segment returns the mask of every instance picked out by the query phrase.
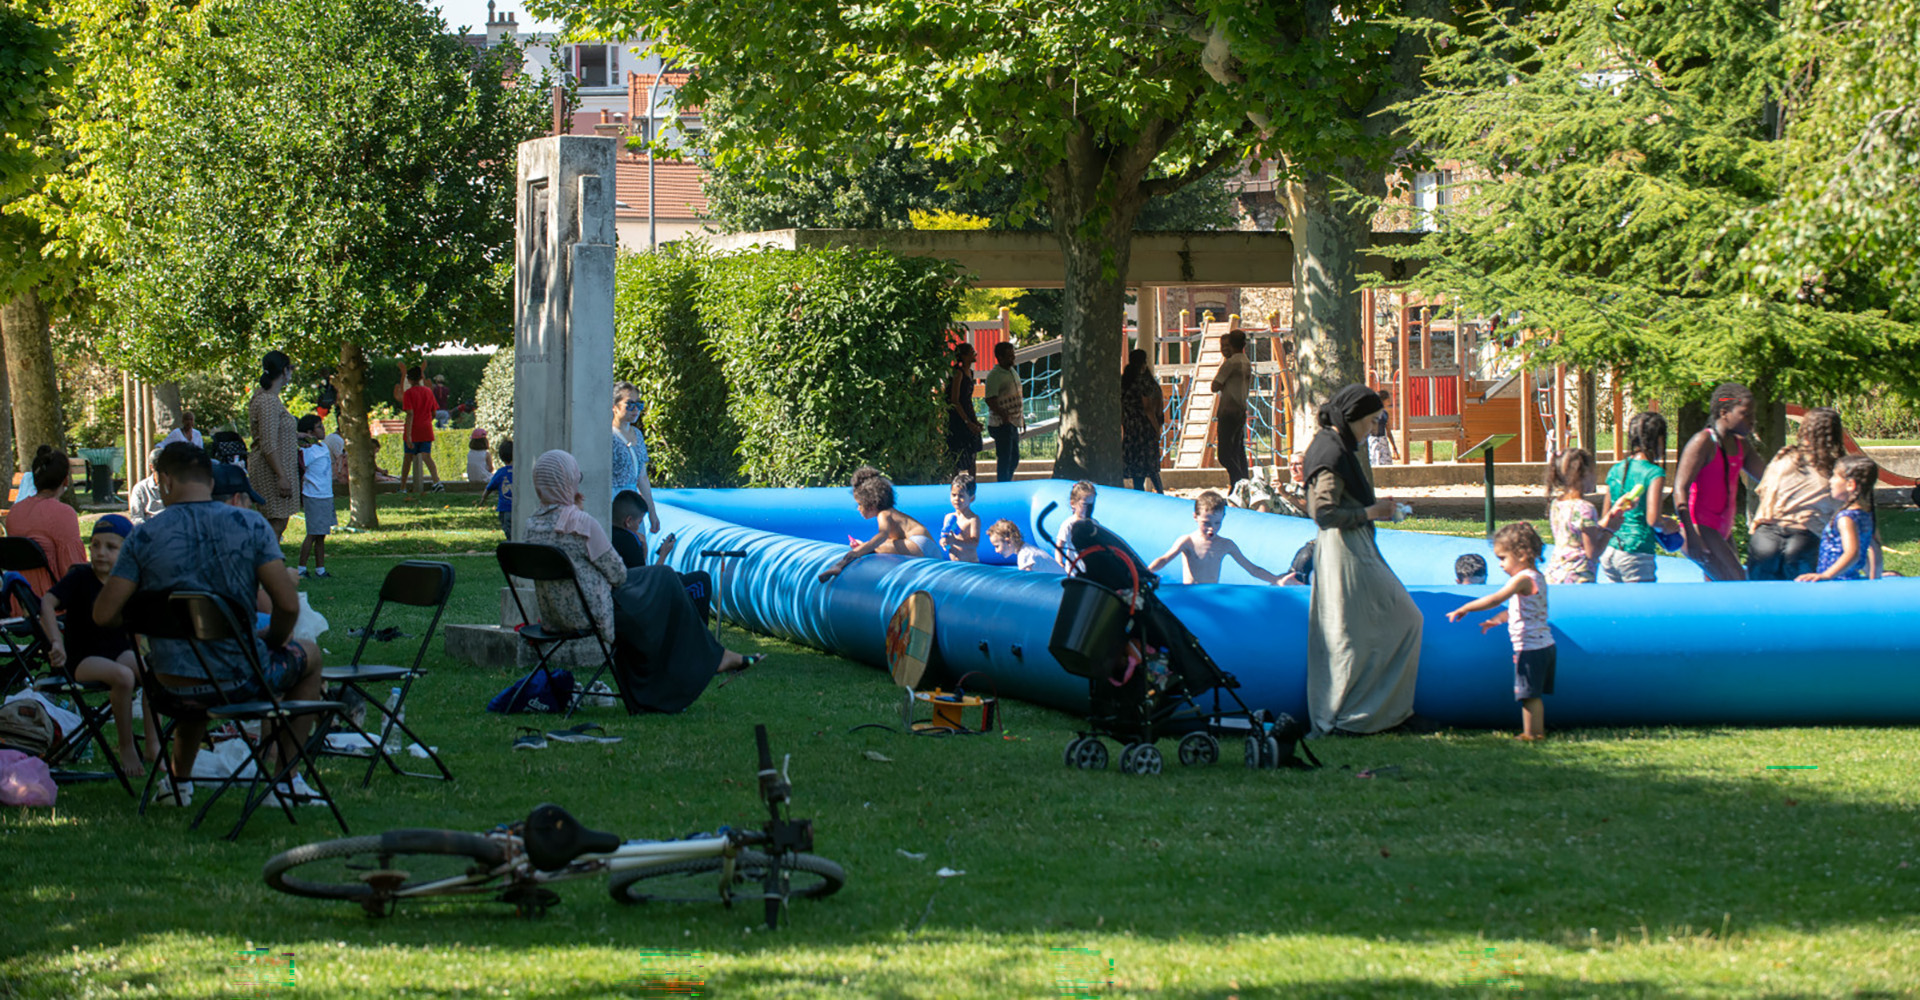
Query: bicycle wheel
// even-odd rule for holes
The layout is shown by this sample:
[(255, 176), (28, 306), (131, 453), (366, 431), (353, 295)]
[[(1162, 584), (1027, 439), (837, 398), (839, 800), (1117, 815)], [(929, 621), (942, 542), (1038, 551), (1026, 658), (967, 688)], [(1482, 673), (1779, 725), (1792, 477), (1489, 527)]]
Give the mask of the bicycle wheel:
[(377, 896), (387, 897), (436, 882), (484, 873), (506, 861), (504, 845), (482, 835), (430, 829), (402, 829), (377, 835), (348, 838), (302, 845), (268, 859), (263, 872), (267, 885), (286, 893), (313, 898), (365, 901)]
[[(609, 892), (616, 901), (629, 904), (648, 902), (722, 902), (719, 879), (722, 858), (709, 857), (652, 865), (616, 873), (609, 881)], [(784, 867), (790, 878), (791, 898), (821, 898), (840, 890), (847, 876), (838, 864), (811, 854), (791, 855)], [(758, 851), (742, 850), (737, 855), (729, 894), (736, 898), (759, 894), (771, 859)]]

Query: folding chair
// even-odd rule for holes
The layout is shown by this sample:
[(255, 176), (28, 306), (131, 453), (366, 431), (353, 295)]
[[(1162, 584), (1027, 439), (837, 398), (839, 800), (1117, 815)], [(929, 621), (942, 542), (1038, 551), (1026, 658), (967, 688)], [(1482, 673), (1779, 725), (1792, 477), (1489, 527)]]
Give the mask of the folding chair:
[[(590, 615), (590, 606), (570, 559), (557, 546), (503, 541), (497, 549), (497, 557), (523, 624), (518, 633), (537, 658), (536, 667), (515, 688), (509, 704), (537, 672), (552, 677), (547, 663), (564, 643), (591, 638), (601, 651), (602, 659), (592, 678), (585, 684), (577, 685), (564, 716), (569, 719), (582, 702), (586, 691), (613, 667), (613, 652), (595, 627), (565, 630), (552, 628), (528, 615), (515, 584), (515, 577), (541, 583), (570, 583), (574, 588), (582, 610)], [(619, 680), (618, 671), (612, 671), (615, 683)]]
[[(136, 657), (149, 711), (158, 711), (170, 720), (161, 735), (165, 747), (180, 718), (199, 716), (212, 723), (260, 722), (262, 745), (245, 744), (252, 777), (233, 775), (210, 781), (182, 775), (175, 779), (216, 786), (213, 795), (207, 798), (189, 828), (197, 829), (213, 804), (230, 785), (247, 783), (241, 816), (225, 839), (235, 840), (254, 812), (282, 782), (290, 782), (293, 774), (304, 772), (333, 815), (343, 834), (350, 831), (305, 745), (296, 745), (294, 755), (269, 776), (262, 754), (271, 736), (278, 743), (276, 728), (304, 716), (314, 716), (315, 732), (323, 732), (330, 716), (344, 712), (345, 706), (337, 701), (284, 699), (267, 684), (254, 642), (251, 628), (244, 627), (224, 598), (202, 592), (176, 592), (170, 595), (146, 594), (129, 603), (123, 617), (129, 630), (145, 637), (188, 641), (204, 685), (179, 691), (161, 683), (147, 657), (136, 648)], [(231, 681), (224, 685), (215, 678), (206, 655), (207, 645), (230, 641), (241, 651), (255, 685), (265, 692), (261, 697), (242, 699)], [(288, 795), (274, 795), (290, 823), (298, 824)], [(153, 768), (139, 809), (143, 815), (160, 768)], [(198, 702), (206, 697), (212, 704)]]
[[(321, 668), (324, 681), (357, 693), (370, 708), (377, 708), (388, 720), (375, 729), (384, 731), (389, 723), (403, 735), (403, 746), (408, 742), (420, 744), (440, 773), (410, 772), (398, 766), (382, 744), (344, 713), (340, 717), (373, 748), (362, 787), (368, 787), (379, 762), (383, 761), (397, 775), (452, 781), (454, 776), (439, 756), (399, 717), (414, 680), (425, 673), (420, 667), (449, 598), (454, 581), (454, 567), (444, 562), (407, 561), (393, 567), (385, 577), (374, 607), (349, 665)], [(433, 612), (410, 667), (362, 664), (361, 659), (370, 638), (385, 642), (390, 638), (376, 635), (382, 610), (388, 602), (419, 608), (431, 608)], [(363, 686), (395, 682), (400, 684), (399, 699), (391, 711)], [(357, 756), (349, 752), (329, 749), (322, 744), (318, 752), (323, 755)]]
[(39, 545), (31, 539), (17, 536), (0, 536), (0, 574), (5, 574), (0, 589), (0, 642), (5, 644), (6, 662), (0, 665), (0, 693), (10, 693), (15, 687), (27, 683), (35, 672), (34, 665), (44, 659), (46, 643), (37, 625), (40, 603), (24, 579), (16, 574), (32, 570), (47, 570), (48, 563)]

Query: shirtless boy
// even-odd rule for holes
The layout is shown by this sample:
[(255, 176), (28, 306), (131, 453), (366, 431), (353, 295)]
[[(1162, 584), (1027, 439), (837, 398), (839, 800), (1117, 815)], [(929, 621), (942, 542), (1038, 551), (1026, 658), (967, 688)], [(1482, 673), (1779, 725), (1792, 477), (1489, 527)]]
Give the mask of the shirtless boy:
[(1211, 490), (1196, 498), (1194, 518), (1199, 526), (1195, 532), (1181, 537), (1170, 550), (1149, 565), (1149, 570), (1156, 572), (1176, 558), (1184, 555), (1184, 584), (1218, 584), (1222, 564), (1228, 556), (1235, 560), (1251, 575), (1269, 584), (1279, 584), (1282, 578), (1248, 561), (1235, 542), (1218, 534), (1227, 506), (1225, 499)]

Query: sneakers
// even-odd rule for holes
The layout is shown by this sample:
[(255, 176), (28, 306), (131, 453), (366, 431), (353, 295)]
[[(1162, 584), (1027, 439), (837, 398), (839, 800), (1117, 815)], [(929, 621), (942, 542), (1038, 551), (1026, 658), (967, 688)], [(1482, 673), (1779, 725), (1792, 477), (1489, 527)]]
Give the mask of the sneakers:
[(317, 567), (312, 574), (315, 577), (324, 579), (332, 576), (329, 570), (324, 567)]
[(579, 743), (590, 742), (606, 744), (621, 742), (623, 737), (607, 735), (604, 727), (590, 723), (584, 723), (564, 730), (550, 731), (545, 734), (548, 739), (568, 743)]
[(428, 492), (437, 493), (445, 493), (445, 485), (441, 482), (435, 482), (428, 487)]
[(307, 567), (303, 565), (296, 568), (296, 577), (300, 579), (305, 579), (310, 575)]
[(615, 691), (603, 681), (594, 681), (581, 696), (582, 703), (589, 706), (604, 707), (615, 707), (619, 705), (620, 701)]
[(157, 805), (173, 807), (186, 807), (191, 805), (193, 787), (191, 781), (175, 782), (170, 777), (162, 775), (159, 785), (159, 789), (152, 802)]

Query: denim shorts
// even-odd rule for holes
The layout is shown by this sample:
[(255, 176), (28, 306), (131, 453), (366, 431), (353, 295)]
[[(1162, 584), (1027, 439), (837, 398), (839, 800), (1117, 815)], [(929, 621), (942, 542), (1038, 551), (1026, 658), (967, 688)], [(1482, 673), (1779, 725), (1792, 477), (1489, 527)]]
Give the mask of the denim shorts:
[(404, 454), (430, 454), (432, 450), (433, 442), (429, 441), (411, 442), (405, 443), (404, 450)]
[[(171, 688), (170, 693), (187, 705), (210, 709), (229, 702), (262, 699), (267, 693), (250, 676), (243, 680), (223, 685), (217, 690), (211, 685)], [(261, 670), (274, 694), (283, 694), (294, 686), (306, 671), (306, 655), (301, 645), (294, 643), (280, 648), (270, 648)]]

